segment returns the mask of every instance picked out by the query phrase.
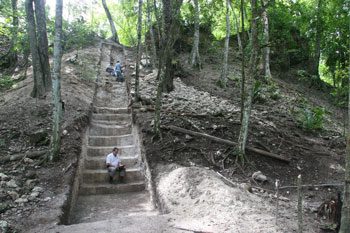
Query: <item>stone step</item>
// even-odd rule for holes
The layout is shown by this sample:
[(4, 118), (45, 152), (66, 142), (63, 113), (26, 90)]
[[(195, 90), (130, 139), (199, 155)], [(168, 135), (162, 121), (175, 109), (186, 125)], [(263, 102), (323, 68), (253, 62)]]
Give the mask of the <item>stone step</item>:
[(100, 124), (97, 122), (91, 122), (89, 130), (89, 135), (94, 136), (114, 136), (130, 134), (132, 133), (132, 128), (131, 124), (123, 125), (118, 125), (114, 126), (102, 124)]
[[(101, 156), (97, 157), (89, 157), (85, 159), (84, 166), (87, 169), (93, 169), (98, 170), (107, 168), (106, 167), (106, 156)], [(132, 156), (124, 157), (120, 157), (122, 164), (124, 164), (126, 168), (137, 167), (140, 165), (139, 156), (135, 156), (131, 157)]]
[(131, 110), (127, 108), (114, 108), (102, 106), (94, 106), (93, 111), (93, 113), (105, 113), (114, 114), (127, 113), (131, 113)]
[(96, 113), (94, 114), (92, 114), (92, 120), (112, 121), (131, 121), (132, 117), (132, 115), (128, 113), (115, 114), (101, 113), (100, 114)]
[(122, 184), (116, 184), (102, 183), (84, 184), (80, 187), (79, 192), (80, 195), (87, 195), (108, 194), (114, 194), (119, 193), (134, 192), (141, 191), (145, 189), (145, 183), (142, 181), (138, 182), (133, 182)]
[[(83, 182), (84, 184), (99, 183), (107, 183), (109, 179), (109, 177), (107, 169), (102, 169), (98, 170), (84, 170), (83, 175)], [(128, 182), (144, 181), (144, 175), (142, 170), (138, 167), (139, 168), (126, 168), (125, 181)], [(118, 179), (118, 172), (116, 172), (115, 179)]]
[(110, 232), (127, 233), (188, 233), (189, 231), (176, 228), (174, 225), (176, 226), (172, 220), (171, 216), (165, 215), (145, 215), (135, 216), (126, 214), (125, 217), (114, 217), (112, 213), (109, 219), (105, 220), (95, 221), (69, 225), (58, 225), (46, 227), (41, 226), (44, 224), (38, 224), (38, 226), (35, 230), (36, 233), (73, 233), (108, 233)]
[(108, 146), (129, 145), (133, 145), (134, 142), (134, 138), (132, 134), (127, 134), (129, 135), (113, 136), (89, 136), (88, 139), (88, 146)]
[(126, 126), (131, 124), (131, 119), (121, 121), (117, 121), (101, 120), (96, 120), (92, 119), (91, 122), (92, 124), (96, 124), (108, 126)]
[[(102, 156), (106, 156), (114, 150), (112, 149), (116, 146), (88, 146), (87, 149), (87, 156), (89, 157)], [(123, 156), (132, 156), (136, 154), (137, 154), (137, 149), (135, 145), (129, 145), (125, 146), (117, 146), (119, 150), (119, 153), (122, 159)]]

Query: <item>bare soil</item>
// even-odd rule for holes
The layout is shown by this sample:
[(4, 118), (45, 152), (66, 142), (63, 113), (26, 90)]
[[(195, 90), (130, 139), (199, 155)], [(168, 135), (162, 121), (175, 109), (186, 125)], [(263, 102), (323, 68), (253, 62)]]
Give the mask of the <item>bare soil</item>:
[[(343, 182), (343, 176), (345, 144), (342, 125), (343, 110), (333, 107), (331, 100), (320, 91), (309, 89), (289, 81), (290, 77), (274, 74), (274, 87), (268, 84), (253, 107), (249, 130), (248, 145), (254, 147), (284, 156), (292, 160), (290, 164), (285, 163), (253, 153), (247, 153), (249, 163), (242, 167), (235, 163), (236, 158), (232, 153), (233, 148), (207, 139), (177, 133), (163, 128), (163, 137), (160, 141), (153, 138), (153, 111), (147, 111), (145, 104), (152, 104), (154, 100), (154, 91), (146, 97), (141, 107), (139, 103), (133, 103), (137, 121), (141, 126), (143, 134), (143, 142), (152, 172), (155, 188), (159, 196), (159, 204), (170, 214), (174, 214), (173, 220), (175, 225), (181, 227), (186, 219), (193, 219), (191, 229), (204, 229), (213, 232), (296, 232), (296, 189), (286, 189), (282, 191), (281, 209), (278, 227), (274, 223), (274, 185), (275, 179), (279, 179), (282, 186), (295, 185), (297, 176), (301, 173), (304, 184), (337, 184)], [(1, 203), (6, 205), (0, 212), (2, 224), (7, 224), (7, 232), (28, 232), (34, 225), (58, 222), (71, 183), (81, 146), (81, 135), (88, 125), (90, 110), (95, 88), (94, 79), (100, 55), (98, 42), (95, 47), (80, 50), (76, 65), (66, 60), (74, 57), (75, 52), (64, 55), (63, 61), (62, 94), (65, 105), (62, 128), (68, 132), (63, 137), (60, 162), (40, 164), (40, 159), (24, 159), (0, 164), (0, 172), (9, 176), (1, 179), (0, 194)], [(175, 80), (179, 88), (172, 93), (164, 94), (162, 125), (166, 127), (172, 125), (195, 131), (199, 131), (218, 137), (237, 142), (240, 126), (239, 122), (240, 70), (238, 60), (232, 60), (229, 70), (232, 79), (228, 80), (228, 88), (222, 89), (216, 86), (216, 81), (219, 76), (220, 64), (219, 54), (203, 54), (204, 68), (200, 71), (193, 70), (185, 61), (186, 55), (180, 56), (182, 70), (180, 79)], [(0, 151), (1, 157), (17, 154), (25, 155), (30, 152), (47, 150), (52, 120), (52, 98), (49, 94), (45, 99), (39, 100), (29, 97), (32, 86), (31, 70), (28, 70), (28, 77), (10, 90), (1, 90), (0, 95)], [(304, 221), (306, 232), (320, 232), (320, 224), (323, 220), (315, 212), (320, 203), (333, 197), (341, 187), (304, 188), (303, 196), (306, 204)], [(304, 132), (298, 124), (299, 110), (313, 107), (323, 107), (333, 113), (328, 114), (323, 128), (311, 133)], [(149, 74), (149, 69), (144, 68), (142, 82), (153, 90), (156, 83), (152, 80), (155, 73)], [(250, 176), (256, 171), (260, 171), (267, 176), (267, 181), (263, 183), (255, 182)], [(206, 102), (225, 103), (219, 108), (204, 105), (200, 100), (207, 96), (207, 92), (209, 97)], [(32, 137), (40, 130), (45, 132), (43, 139), (34, 144)], [(37, 198), (30, 198), (34, 188), (38, 186), (44, 189)], [(276, 100), (269, 97), (277, 89), (281, 91)], [(221, 179), (217, 172), (233, 182), (236, 186)], [(15, 180), (18, 187), (8, 187), (10, 180)], [(20, 198), (29, 200), (27, 202), (14, 202)], [(245, 208), (248, 217), (242, 217)], [(234, 224), (238, 228), (232, 229), (229, 224)], [(203, 221), (209, 224), (203, 226)]]

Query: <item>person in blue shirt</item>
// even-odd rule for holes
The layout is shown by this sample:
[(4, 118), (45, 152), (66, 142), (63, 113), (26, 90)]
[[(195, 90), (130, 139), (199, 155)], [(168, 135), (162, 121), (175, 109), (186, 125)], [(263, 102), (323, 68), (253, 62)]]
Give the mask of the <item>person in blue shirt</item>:
[(117, 73), (116, 81), (118, 81), (123, 82), (124, 80), (122, 72), (122, 64), (121, 66), (120, 61), (117, 61), (115, 69)]

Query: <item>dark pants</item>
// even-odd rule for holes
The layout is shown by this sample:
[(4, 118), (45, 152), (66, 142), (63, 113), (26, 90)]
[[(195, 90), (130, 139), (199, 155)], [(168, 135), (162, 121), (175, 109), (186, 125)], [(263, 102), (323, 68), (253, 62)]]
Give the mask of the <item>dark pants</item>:
[(119, 81), (123, 82), (124, 80), (122, 72), (118, 71), (117, 70), (117, 74), (116, 81)]
[(112, 167), (108, 167), (109, 176), (112, 177), (115, 175), (116, 171), (120, 172), (119, 173), (119, 176), (122, 177), (126, 176), (125, 175), (125, 168), (123, 167), (117, 167), (119, 168)]
[(114, 76), (115, 76), (115, 72), (113, 68), (108, 68), (107, 67), (106, 72), (110, 73)]

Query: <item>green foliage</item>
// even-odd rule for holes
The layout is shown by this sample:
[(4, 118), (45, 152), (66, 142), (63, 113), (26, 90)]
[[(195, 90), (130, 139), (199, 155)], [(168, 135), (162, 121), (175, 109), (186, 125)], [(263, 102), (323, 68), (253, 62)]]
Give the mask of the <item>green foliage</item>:
[(280, 90), (278, 89), (274, 91), (270, 96), (270, 98), (274, 100), (278, 100), (279, 98)]
[(83, 48), (93, 44), (95, 36), (96, 36), (95, 32), (87, 25), (85, 20), (82, 16), (81, 18), (77, 18), (77, 19), (70, 23), (66, 21), (63, 22), (63, 33), (64, 47), (65, 51), (72, 50), (79, 50)]
[(324, 116), (326, 113), (325, 109), (314, 108), (311, 110), (307, 109), (303, 109), (299, 111), (300, 115), (299, 124), (303, 130), (307, 132), (311, 132), (318, 129), (322, 129), (323, 125), (323, 124), (325, 120)]
[(261, 98), (262, 93), (266, 91), (267, 90), (266, 86), (264, 86), (262, 82), (258, 81), (256, 81), (253, 89), (253, 103), (254, 103), (258, 102), (262, 100), (262, 96)]
[(0, 139), (0, 147), (4, 147), (6, 144), (6, 143), (5, 139)]
[(15, 84), (16, 81), (12, 79), (11, 78), (10, 76), (2, 75), (0, 75), (0, 88), (3, 89), (7, 89), (7, 90), (11, 89), (13, 84)]

